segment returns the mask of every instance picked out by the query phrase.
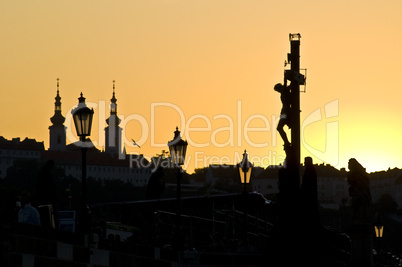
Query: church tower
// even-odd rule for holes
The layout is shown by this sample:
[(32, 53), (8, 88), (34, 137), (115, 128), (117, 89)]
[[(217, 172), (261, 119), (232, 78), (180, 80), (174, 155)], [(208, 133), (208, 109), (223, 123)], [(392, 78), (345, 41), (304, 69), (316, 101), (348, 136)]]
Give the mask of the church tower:
[(105, 152), (114, 155), (120, 155), (121, 151), (121, 143), (122, 129), (119, 125), (121, 121), (118, 117), (117, 114), (117, 103), (116, 105), (117, 100), (115, 96), (115, 82), (113, 79), (113, 94), (111, 99), (110, 110), (110, 115), (106, 122), (108, 126), (105, 129)]
[(50, 139), (49, 140), (49, 150), (54, 151), (62, 151), (66, 150), (66, 128), (64, 125), (65, 118), (62, 116), (61, 111), (61, 98), (59, 94), (59, 79), (57, 79), (57, 94), (55, 98), (55, 111), (53, 117), (50, 118), (52, 124), (49, 128)]

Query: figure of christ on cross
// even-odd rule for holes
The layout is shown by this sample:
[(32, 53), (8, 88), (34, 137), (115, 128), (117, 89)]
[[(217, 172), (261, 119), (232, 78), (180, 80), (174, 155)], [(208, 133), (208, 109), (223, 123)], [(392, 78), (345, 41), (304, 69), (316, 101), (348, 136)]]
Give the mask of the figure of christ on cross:
[(280, 118), (277, 128), (277, 130), (279, 133), (284, 142), (285, 151), (291, 144), (283, 128), (286, 124), (290, 130), (291, 126), (291, 120), (290, 116), (291, 112), (291, 101), (290, 86), (285, 86), (279, 83), (274, 86), (274, 90), (280, 93), (281, 103), (282, 101), (282, 106)]

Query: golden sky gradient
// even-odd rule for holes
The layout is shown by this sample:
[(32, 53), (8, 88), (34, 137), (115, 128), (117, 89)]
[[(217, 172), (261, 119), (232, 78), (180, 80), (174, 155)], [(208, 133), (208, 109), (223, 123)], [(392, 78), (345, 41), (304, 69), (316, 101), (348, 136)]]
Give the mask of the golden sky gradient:
[[(189, 172), (212, 163), (235, 163), (246, 148), (256, 165), (282, 164), (284, 154), (280, 138), (275, 129), (281, 106), (279, 96), (273, 89), (274, 85), (283, 80), (283, 64), (290, 49), (288, 33), (301, 33), (301, 67), (307, 68), (307, 92), (301, 95), (301, 121), (305, 123), (302, 156), (313, 156), (316, 163), (327, 162), (338, 168), (346, 167), (349, 158), (354, 157), (371, 172), (401, 166), (402, 90), (399, 80), (402, 69), (402, 0), (279, 1), (257, 0), (213, 0), (51, 1), (32, 1), (24, 0), (0, 2), (0, 41), (1, 120), (0, 135), (9, 139), (15, 137), (28, 137), (43, 141), (48, 148), (50, 118), (53, 114), (56, 89), (56, 78), (60, 78), (60, 90), (63, 116), (76, 104), (80, 92), (95, 105), (95, 118), (92, 138), (101, 150), (104, 140), (104, 121), (108, 116), (110, 99), (112, 95), (112, 80), (116, 80), (116, 93), (119, 115), (125, 122), (124, 136), (128, 139), (141, 140), (141, 149), (126, 143), (127, 151), (152, 156), (168, 148), (161, 145), (172, 139), (174, 128), (178, 125), (189, 141), (187, 168)], [(75, 132), (74, 126), (66, 124), (69, 130)]]

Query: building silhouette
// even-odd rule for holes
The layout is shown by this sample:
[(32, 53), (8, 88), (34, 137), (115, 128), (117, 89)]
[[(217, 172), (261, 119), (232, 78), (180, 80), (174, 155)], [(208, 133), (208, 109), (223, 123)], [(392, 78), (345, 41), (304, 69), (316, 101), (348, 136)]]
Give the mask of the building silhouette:
[[(339, 170), (328, 164), (315, 164), (314, 166), (317, 172), (317, 194), (320, 207), (332, 209), (338, 209), (342, 206), (348, 205), (350, 200), (348, 189), (348, 185), (346, 181), (346, 170), (343, 169)], [(258, 176), (252, 181), (252, 185), (253, 191), (255, 191), (265, 195), (274, 195), (279, 193), (278, 176), (278, 171), (281, 166), (271, 166), (267, 168)]]
[[(349, 194), (346, 178), (347, 171), (343, 168), (339, 170), (328, 164), (314, 164), (317, 171), (317, 188), (318, 200), (321, 207), (331, 209), (338, 209), (343, 206), (349, 206), (351, 201)], [(376, 203), (382, 196), (389, 195), (398, 203), (398, 207), (402, 208), (402, 170), (397, 168), (385, 170), (368, 174), (370, 182), (370, 188), (373, 203)], [(251, 182), (253, 191), (258, 192), (264, 195), (273, 195), (279, 193), (278, 182), (278, 170), (279, 166), (270, 166), (264, 170), (261, 174), (255, 177)]]
[(1, 136), (0, 137), (0, 178), (5, 178), (7, 174), (7, 169), (13, 166), (15, 160), (41, 160), (41, 155), (44, 150), (44, 142), (38, 142), (34, 139), (25, 138), (22, 142), (19, 138), (13, 138), (12, 140), (8, 140)]

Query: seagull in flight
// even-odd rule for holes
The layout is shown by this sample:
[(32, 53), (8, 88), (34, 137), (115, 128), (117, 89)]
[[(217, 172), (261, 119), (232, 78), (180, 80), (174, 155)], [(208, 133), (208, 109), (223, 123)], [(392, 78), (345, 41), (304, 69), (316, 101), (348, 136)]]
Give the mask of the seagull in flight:
[(135, 146), (139, 146), (137, 147), (141, 148), (140, 145), (138, 145), (134, 139), (132, 139), (134, 147)]

